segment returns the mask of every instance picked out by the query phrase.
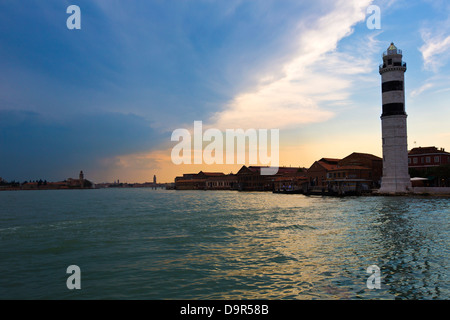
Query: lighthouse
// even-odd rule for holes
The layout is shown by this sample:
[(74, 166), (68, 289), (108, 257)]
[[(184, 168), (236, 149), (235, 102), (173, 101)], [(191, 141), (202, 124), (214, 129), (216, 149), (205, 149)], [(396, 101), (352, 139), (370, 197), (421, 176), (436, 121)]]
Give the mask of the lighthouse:
[(382, 86), (382, 113), (381, 118), (382, 130), (383, 170), (383, 174), (379, 193), (397, 194), (409, 192), (411, 187), (410, 177), (408, 171), (407, 123), (407, 115), (405, 109), (405, 94), (404, 75), (407, 69), (406, 63), (402, 61), (402, 52), (392, 42), (387, 51), (383, 53), (383, 64), (379, 66), (379, 72), (381, 76)]

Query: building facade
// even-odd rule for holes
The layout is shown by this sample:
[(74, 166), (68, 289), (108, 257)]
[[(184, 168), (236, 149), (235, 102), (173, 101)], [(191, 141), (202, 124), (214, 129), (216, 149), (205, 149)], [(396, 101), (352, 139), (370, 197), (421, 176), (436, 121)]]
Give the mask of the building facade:
[(432, 167), (437, 167), (442, 165), (446, 165), (450, 164), (450, 153), (446, 152), (444, 148), (439, 149), (433, 146), (434, 147), (422, 147), (414, 148), (408, 152), (408, 164), (409, 168), (421, 170)]
[(444, 148), (439, 149), (433, 146), (434, 147), (422, 147), (414, 148), (409, 152), (408, 157), (409, 172), (412, 178), (413, 186), (440, 187), (450, 187), (450, 153), (446, 152)]
[(206, 183), (206, 190), (237, 190), (238, 188), (238, 181), (237, 176), (233, 174), (228, 175), (214, 176), (207, 178)]
[(341, 159), (327, 158), (322, 158), (321, 160), (315, 161), (307, 171), (306, 175), (308, 179), (310, 187), (327, 187), (327, 177), (328, 173), (337, 168), (338, 164)]
[(372, 187), (379, 188), (380, 186), (383, 170), (383, 159), (377, 156), (371, 154), (355, 152), (339, 161), (338, 166), (341, 167), (349, 166), (352, 167), (363, 167), (369, 169), (365, 175), (363, 174), (364, 178), (372, 181)]
[(175, 189), (180, 190), (207, 190), (207, 180), (211, 178), (223, 177), (226, 174), (218, 172), (205, 172), (201, 171), (196, 174), (185, 174), (181, 177), (175, 177)]

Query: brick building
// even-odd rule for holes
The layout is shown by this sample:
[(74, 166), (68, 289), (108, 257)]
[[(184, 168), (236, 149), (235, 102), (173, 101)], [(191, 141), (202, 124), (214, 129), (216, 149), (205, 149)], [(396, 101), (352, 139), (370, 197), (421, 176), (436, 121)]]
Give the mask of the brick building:
[(328, 189), (329, 187), (337, 184), (342, 185), (352, 180), (355, 186), (361, 186), (366, 189), (379, 187), (383, 168), (383, 163), (381, 158), (371, 154), (355, 152), (342, 159), (328, 158), (323, 158), (317, 161), (308, 169), (307, 174), (309, 185), (311, 190), (320, 189)]
[(327, 174), (333, 170), (337, 168), (338, 162), (342, 159), (326, 158), (322, 158), (321, 160), (315, 161), (311, 167), (307, 171), (306, 175), (308, 179), (310, 187), (323, 187), (327, 186)]
[[(433, 146), (434, 147), (420, 147), (411, 149), (408, 154), (408, 164), (410, 176), (416, 180), (420, 181), (413, 181), (415, 186), (420, 186), (420, 185), (432, 187), (450, 187), (450, 153), (446, 152), (444, 148), (439, 149)], [(426, 178), (425, 180), (419, 178)]]
[(206, 183), (206, 190), (237, 190), (238, 188), (238, 180), (237, 176), (233, 174), (228, 174), (230, 175), (221, 175), (211, 176), (207, 178)]
[(450, 164), (450, 153), (446, 152), (444, 148), (439, 149), (433, 146), (434, 147), (422, 147), (414, 148), (408, 152), (408, 164), (409, 168), (420, 169), (418, 170), (423, 170), (430, 167), (436, 167), (442, 165)]
[(248, 167), (244, 165), (237, 173), (238, 183), (238, 189), (241, 191), (274, 191), (278, 178), (282, 177), (289, 180), (289, 177), (302, 176), (304, 177), (306, 174), (304, 168), (292, 167), (279, 167), (277, 174), (273, 175), (261, 175), (261, 168), (266, 168), (268, 167), (256, 166), (250, 166)]
[(348, 169), (346, 177), (350, 178), (354, 178), (358, 177), (364, 179), (371, 180), (373, 184), (372, 187), (379, 187), (381, 182), (381, 178), (383, 173), (383, 162), (382, 158), (376, 156), (371, 154), (354, 152), (340, 161), (339, 160), (338, 166), (340, 169), (347, 167)]
[(222, 177), (226, 174), (219, 172), (205, 172), (201, 171), (196, 174), (193, 173), (185, 174), (181, 177), (175, 177), (175, 189), (180, 190), (207, 190), (207, 179), (212, 178)]

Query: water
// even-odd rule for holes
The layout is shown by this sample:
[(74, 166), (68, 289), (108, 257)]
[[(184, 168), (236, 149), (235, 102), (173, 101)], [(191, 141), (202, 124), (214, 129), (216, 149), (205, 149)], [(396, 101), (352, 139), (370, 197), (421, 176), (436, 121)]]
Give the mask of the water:
[[(175, 191), (144, 189), (103, 189), (99, 190), (71, 190), (0, 192), (0, 299), (450, 299), (449, 268), (449, 227), (450, 199), (442, 198), (363, 197), (357, 198), (328, 198), (262, 193)], [(67, 290), (68, 265), (78, 265), (81, 270), (81, 290)], [(365, 284), (369, 275), (365, 271), (372, 264), (381, 268), (381, 289), (369, 290)]]

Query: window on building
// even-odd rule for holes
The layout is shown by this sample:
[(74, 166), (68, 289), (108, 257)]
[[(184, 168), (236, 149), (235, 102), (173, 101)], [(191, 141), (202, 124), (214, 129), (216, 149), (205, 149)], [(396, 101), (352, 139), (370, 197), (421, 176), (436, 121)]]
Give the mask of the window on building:
[(426, 163), (430, 163), (431, 161), (431, 157), (427, 156), (429, 157), (426, 157), (426, 161), (425, 159)]
[(440, 157), (439, 156), (435, 156), (434, 158), (434, 162), (437, 163), (441, 162), (440, 161)]
[(411, 158), (408, 158), (408, 164), (411, 164)]
[(392, 59), (388, 59), (388, 65), (392, 65)]
[(416, 158), (413, 158), (413, 163), (416, 164), (418, 163), (418, 158), (414, 157)]

